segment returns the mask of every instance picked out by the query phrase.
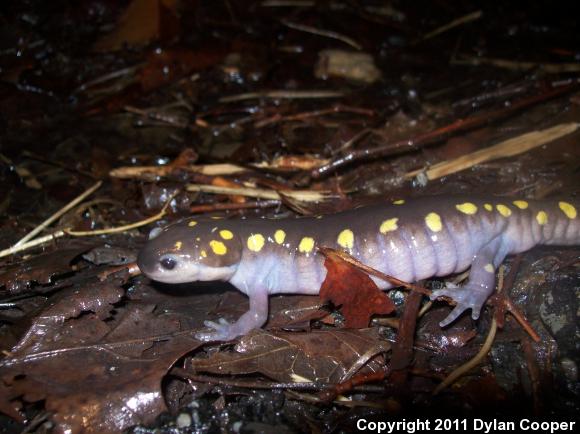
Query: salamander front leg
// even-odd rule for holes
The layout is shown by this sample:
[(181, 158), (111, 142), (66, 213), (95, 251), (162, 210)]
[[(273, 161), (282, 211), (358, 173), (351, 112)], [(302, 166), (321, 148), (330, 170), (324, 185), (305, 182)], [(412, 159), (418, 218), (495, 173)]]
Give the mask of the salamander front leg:
[(195, 337), (202, 341), (228, 341), (245, 334), (255, 328), (260, 328), (266, 322), (268, 315), (268, 290), (260, 290), (254, 291), (249, 295), (250, 300), (250, 309), (241, 316), (235, 323), (231, 324), (226, 320), (221, 317), (217, 322), (211, 321), (204, 321), (204, 325), (216, 331), (213, 332), (198, 332)]
[(456, 302), (456, 306), (452, 311), (444, 320), (439, 323), (440, 327), (445, 327), (457, 319), (466, 310), (471, 309), (473, 319), (477, 321), (484, 303), (492, 293), (495, 287), (495, 276), (496, 266), (500, 264), (505, 257), (502, 247), (501, 238), (495, 238), (483, 247), (475, 256), (471, 266), (469, 281), (467, 284), (459, 288), (447, 288), (434, 291), (430, 298), (434, 300), (439, 297), (444, 296), (450, 297)]

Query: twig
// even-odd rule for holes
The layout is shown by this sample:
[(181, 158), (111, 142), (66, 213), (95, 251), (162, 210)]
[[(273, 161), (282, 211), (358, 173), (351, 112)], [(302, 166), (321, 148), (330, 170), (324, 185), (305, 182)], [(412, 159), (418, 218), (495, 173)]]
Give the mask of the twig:
[(404, 179), (411, 179), (418, 175), (423, 174), (429, 180), (437, 179), (450, 174), (467, 169), (481, 163), (507, 157), (518, 155), (572, 133), (576, 131), (580, 126), (578, 123), (564, 123), (543, 130), (530, 132), (504, 141), (497, 144), (451, 160), (441, 162), (424, 171), (423, 169), (410, 172), (404, 175)]
[(166, 213), (168, 207), (173, 199), (177, 194), (180, 190), (176, 190), (168, 199), (161, 211), (157, 214), (143, 220), (126, 225), (114, 227), (91, 231), (72, 231), (68, 229), (65, 229), (64, 232), (69, 235), (78, 237), (99, 235), (106, 234), (122, 232), (146, 225), (156, 221), (162, 218)]
[(464, 374), (476, 366), (477, 366), (490, 350), (497, 331), (497, 322), (495, 318), (493, 318), (491, 324), (489, 332), (483, 345), (477, 355), (467, 362), (455, 370), (438, 385), (434, 390), (433, 395), (440, 393), (444, 389), (453, 383)]
[(215, 203), (211, 204), (195, 205), (190, 208), (190, 213), (210, 213), (215, 211), (234, 210), (275, 207), (281, 204), (281, 200), (267, 200), (263, 201), (257, 201), (238, 203)]
[(505, 69), (519, 71), (537, 70), (542, 72), (551, 74), (580, 72), (580, 63), (546, 63), (506, 60), (508, 59), (477, 57), (465, 57), (462, 59), (455, 59), (451, 60), (451, 64), (462, 65), (470, 65), (477, 66), (482, 64), (486, 64)]
[(316, 5), (316, 2), (313, 0), (266, 0), (261, 3), (260, 7), (312, 7)]
[(0, 251), (0, 258), (22, 251), (26, 250), (39, 245), (49, 242), (66, 235), (65, 231), (60, 230), (47, 235), (17, 246), (13, 246), (4, 250)]
[(48, 235), (36, 239), (29, 242), (0, 251), (0, 258), (15, 253), (52, 241), (65, 235), (76, 236), (89, 236), (121, 232), (149, 224), (161, 218), (166, 214), (166, 210), (175, 196), (179, 191), (175, 191), (170, 197), (160, 212), (152, 217), (127, 225), (99, 230), (91, 231), (72, 231), (69, 229), (60, 230)]
[(43, 222), (21, 239), (16, 243), (13, 247), (19, 246), (25, 243), (31, 239), (43, 230), (52, 223), (78, 204), (95, 191), (102, 185), (102, 181), (98, 181), (98, 182), (84, 192), (66, 205)]
[[(312, 382), (310, 381), (299, 382), (277, 383), (271, 382), (267, 383), (263, 381), (242, 381), (224, 377), (215, 377), (204, 375), (194, 374), (182, 368), (175, 367), (169, 372), (173, 375), (178, 375), (196, 382), (205, 383), (244, 388), (273, 390), (277, 389), (298, 390), (309, 390), (318, 391), (335, 387), (335, 384), (331, 383)], [(367, 386), (363, 385), (354, 387), (354, 391), (381, 392), (385, 391), (383, 386)]]
[(330, 98), (336, 98), (343, 97), (346, 93), (339, 91), (317, 90), (300, 91), (280, 90), (271, 90), (273, 91), (252, 92), (229, 96), (223, 97), (219, 99), (219, 103), (225, 103), (241, 101), (251, 99), (262, 99), (266, 98), (273, 99), (307, 99)]
[(302, 190), (278, 190), (264, 189), (244, 187), (239, 188), (215, 186), (213, 185), (189, 184), (185, 187), (187, 191), (192, 191), (216, 194), (233, 195), (247, 196), (271, 200), (282, 200), (282, 196), (292, 198), (296, 200), (307, 202), (317, 202), (327, 200), (333, 197), (332, 193), (328, 191)]
[(109, 172), (109, 176), (116, 178), (127, 179), (148, 179), (167, 176), (177, 171), (186, 171), (198, 174), (211, 176), (230, 175), (249, 171), (247, 169), (238, 165), (228, 164), (209, 164), (207, 165), (193, 165), (176, 167), (168, 165), (162, 166), (131, 166), (121, 167), (114, 169)]
[(345, 252), (325, 247), (319, 247), (318, 249), (323, 255), (327, 256), (330, 254), (334, 254), (338, 256), (343, 260), (370, 275), (372, 275), (390, 283), (397, 287), (400, 286), (420, 293), (429, 297), (432, 293), (429, 289), (410, 283), (401, 280), (381, 272), (360, 262)]
[(467, 23), (479, 19), (482, 15), (482, 11), (480, 10), (468, 14), (454, 20), (449, 23), (434, 30), (425, 35), (422, 39), (426, 40), (445, 32), (451, 29)]
[(298, 120), (304, 120), (313, 117), (319, 117), (327, 114), (342, 113), (351, 113), (358, 114), (370, 117), (375, 116), (374, 110), (362, 108), (344, 106), (339, 104), (330, 108), (306, 112), (283, 116), (277, 113), (269, 117), (256, 122), (255, 121), (254, 128), (261, 128), (275, 123)]
[(131, 106), (125, 106), (124, 110), (130, 113), (138, 115), (151, 120), (159, 121), (163, 125), (170, 125), (179, 128), (186, 128), (191, 124), (177, 116), (173, 116), (167, 115), (159, 111), (151, 110), (146, 110)]
[(310, 26), (291, 22), (286, 20), (282, 20), (282, 23), (286, 26), (293, 29), (313, 34), (330, 38), (338, 40), (343, 42), (349, 45), (357, 50), (361, 50), (362, 46), (353, 39), (349, 37), (333, 31), (320, 29)]
[(507, 311), (511, 314), (524, 330), (532, 339), (535, 343), (540, 342), (541, 339), (537, 332), (535, 331), (523, 315), (516, 307), (511, 300), (505, 299), (504, 301), (506, 304)]
[(400, 153), (402, 149), (406, 151), (411, 150), (417, 150), (425, 146), (435, 143), (460, 132), (470, 130), (510, 116), (520, 110), (551, 99), (561, 96), (578, 88), (578, 84), (574, 83), (558, 87), (554, 86), (547, 91), (513, 102), (510, 106), (495, 110), (479, 113), (464, 119), (459, 119), (452, 123), (415, 137), (407, 138), (394, 143), (388, 143), (373, 148), (356, 150), (337, 157), (329, 163), (310, 172), (309, 176), (314, 179), (319, 179), (330, 173), (350, 164)]

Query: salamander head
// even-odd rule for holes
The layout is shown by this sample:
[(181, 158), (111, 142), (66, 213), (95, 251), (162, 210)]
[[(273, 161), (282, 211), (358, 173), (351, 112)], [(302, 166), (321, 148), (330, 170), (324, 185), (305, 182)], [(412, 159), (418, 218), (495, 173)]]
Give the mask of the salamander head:
[(233, 276), (241, 259), (242, 245), (238, 235), (224, 222), (197, 222), (193, 220), (188, 220), (162, 229), (156, 228), (151, 231), (148, 242), (139, 253), (137, 263), (142, 272), (151, 279), (167, 283), (182, 283), (195, 281), (228, 280)]

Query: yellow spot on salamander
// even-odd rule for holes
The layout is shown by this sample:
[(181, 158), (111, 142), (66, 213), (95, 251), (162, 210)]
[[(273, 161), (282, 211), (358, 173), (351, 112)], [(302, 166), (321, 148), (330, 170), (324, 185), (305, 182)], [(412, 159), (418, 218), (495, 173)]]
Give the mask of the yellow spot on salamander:
[(490, 273), (494, 273), (495, 270), (493, 265), (490, 263), (489, 263), (485, 265), (484, 268), (485, 271)]
[(521, 200), (517, 200), (513, 201), (513, 204), (520, 209), (527, 209), (529, 205), (527, 201)]
[(544, 225), (548, 222), (548, 218), (547, 213), (543, 211), (539, 211), (536, 216), (536, 219), (539, 225)]
[(223, 255), (227, 253), (227, 248), (223, 242), (215, 240), (210, 240), (209, 244), (214, 253), (218, 255)]
[(571, 204), (566, 202), (561, 201), (560, 200), (559, 205), (560, 208), (569, 219), (575, 219), (577, 216), (577, 211), (575, 207)]
[(250, 236), (249, 236), (247, 240), (247, 246), (251, 251), (258, 252), (262, 249), (265, 243), (265, 240), (262, 234), (254, 234)]
[(346, 249), (352, 249), (354, 245), (354, 235), (351, 229), (345, 229), (338, 235), (337, 242), (340, 246)]
[(279, 229), (275, 231), (274, 238), (276, 242), (276, 243), (280, 245), (284, 243), (286, 235), (285, 231)]
[(221, 230), (219, 233), (222, 238), (226, 240), (229, 240), (233, 238), (233, 234), (231, 231), (227, 230)]
[(405, 200), (401, 199), (397, 200), (396, 200), (392, 202), (395, 205), (401, 205), (405, 203)]
[(461, 212), (466, 214), (471, 215), (476, 213), (478, 208), (475, 204), (468, 202), (467, 202), (460, 204), (456, 205), (456, 208)]
[(425, 221), (427, 226), (430, 230), (434, 232), (438, 232), (442, 230), (442, 224), (440, 216), (436, 213), (432, 212), (425, 217)]
[(179, 251), (180, 249), (181, 251), (182, 246), (182, 242), (180, 241), (176, 241), (174, 246), (175, 250)]
[(310, 237), (303, 237), (299, 245), (299, 251), (302, 253), (308, 253), (312, 251), (314, 246), (314, 239)]
[(496, 208), (501, 215), (505, 217), (509, 217), (511, 214), (511, 210), (505, 205), (501, 204), (497, 204), (496, 207)]
[(492, 205), (488, 203), (486, 203), (485, 205), (484, 203), (484, 208), (488, 211), (492, 211), (493, 209)]
[(201, 257), (206, 258), (207, 256), (207, 254), (205, 250), (201, 250), (200, 253)]
[(382, 234), (386, 234), (388, 232), (396, 230), (398, 228), (397, 221), (398, 223), (398, 218), (392, 218), (383, 221), (379, 229)]
[(191, 220), (193, 221), (188, 222), (188, 226), (191, 227), (195, 227), (193, 226), (197, 225), (197, 221)]

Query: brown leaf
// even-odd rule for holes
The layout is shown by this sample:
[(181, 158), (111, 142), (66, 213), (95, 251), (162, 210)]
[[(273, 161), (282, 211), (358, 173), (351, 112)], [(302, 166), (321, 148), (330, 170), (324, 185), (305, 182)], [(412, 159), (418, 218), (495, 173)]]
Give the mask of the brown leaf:
[(327, 274), (320, 290), (320, 296), (322, 300), (327, 300), (338, 306), (342, 306), (340, 309), (345, 318), (345, 325), (349, 328), (356, 328), (367, 327), (373, 314), (388, 314), (394, 311), (395, 307), (393, 303), (385, 293), (380, 290), (368, 275), (343, 260), (331, 249), (325, 249), (326, 259), (324, 264), (327, 269)]
[(206, 359), (193, 359), (193, 370), (219, 374), (239, 374), (260, 373), (270, 378), (283, 382), (296, 381), (303, 377), (307, 381), (336, 383), (343, 380), (343, 376), (353, 368), (357, 372), (363, 367), (359, 372), (375, 372), (381, 370), (383, 365), (382, 357), (374, 358), (377, 354), (389, 351), (390, 344), (380, 339), (375, 328), (361, 330), (343, 330), (315, 331), (308, 333), (291, 333), (285, 332), (271, 333), (261, 330), (257, 330), (243, 337), (235, 348), (236, 352), (230, 353), (224, 352), (215, 354)]
[[(44, 400), (46, 409), (52, 413), (59, 432), (119, 432), (133, 425), (150, 423), (162, 412), (167, 410), (161, 391), (161, 380), (175, 361), (200, 344), (191, 337), (191, 331), (183, 329), (181, 317), (154, 310), (154, 305), (136, 302), (112, 310), (112, 303), (118, 301), (123, 291), (106, 282), (81, 290), (72, 301), (64, 296), (50, 304), (33, 323), (30, 330), (12, 354), (2, 361), (2, 376), (6, 389), (1, 401), (4, 408), (6, 402), (22, 399), (28, 402)], [(40, 326), (45, 325), (43, 335)]]
[(121, 49), (126, 45), (134, 47), (146, 45), (154, 41), (161, 39), (172, 40), (175, 36), (179, 34), (179, 21), (175, 14), (175, 1), (171, 0), (133, 0), (120, 18), (117, 26), (111, 33), (107, 34), (97, 41), (94, 47), (95, 51), (109, 51)]
[[(119, 301), (124, 293), (123, 289), (119, 287), (120, 281), (115, 284), (106, 282), (80, 287), (68, 288), (60, 291), (49, 299), (47, 306), (40, 312), (36, 312), (26, 333), (12, 350), (13, 355), (32, 353), (60, 348), (59, 334), (54, 335), (56, 342), (48, 338), (53, 330), (62, 332), (61, 328), (67, 320), (78, 317), (82, 314), (88, 312), (94, 313), (96, 317), (102, 320), (108, 317), (113, 304)], [(78, 343), (85, 343), (94, 342), (93, 329), (86, 334), (79, 335), (80, 330), (75, 330), (74, 334), (78, 339)], [(69, 335), (69, 340), (73, 337)]]
[(304, 295), (294, 295), (290, 296), (275, 296), (270, 298), (269, 318), (267, 325), (268, 328), (283, 328), (287, 330), (310, 330), (310, 321), (319, 320), (326, 317), (330, 314), (327, 310), (321, 309), (322, 303), (319, 297)]
[(47, 284), (51, 282), (51, 278), (58, 275), (70, 272), (71, 268), (70, 264), (73, 259), (90, 249), (93, 246), (87, 245), (82, 246), (63, 248), (36, 256), (31, 259), (7, 267), (4, 272), (0, 275), (0, 287), (5, 286), (8, 291), (12, 294), (22, 293), (28, 287), (31, 282), (37, 282), (40, 284)]

